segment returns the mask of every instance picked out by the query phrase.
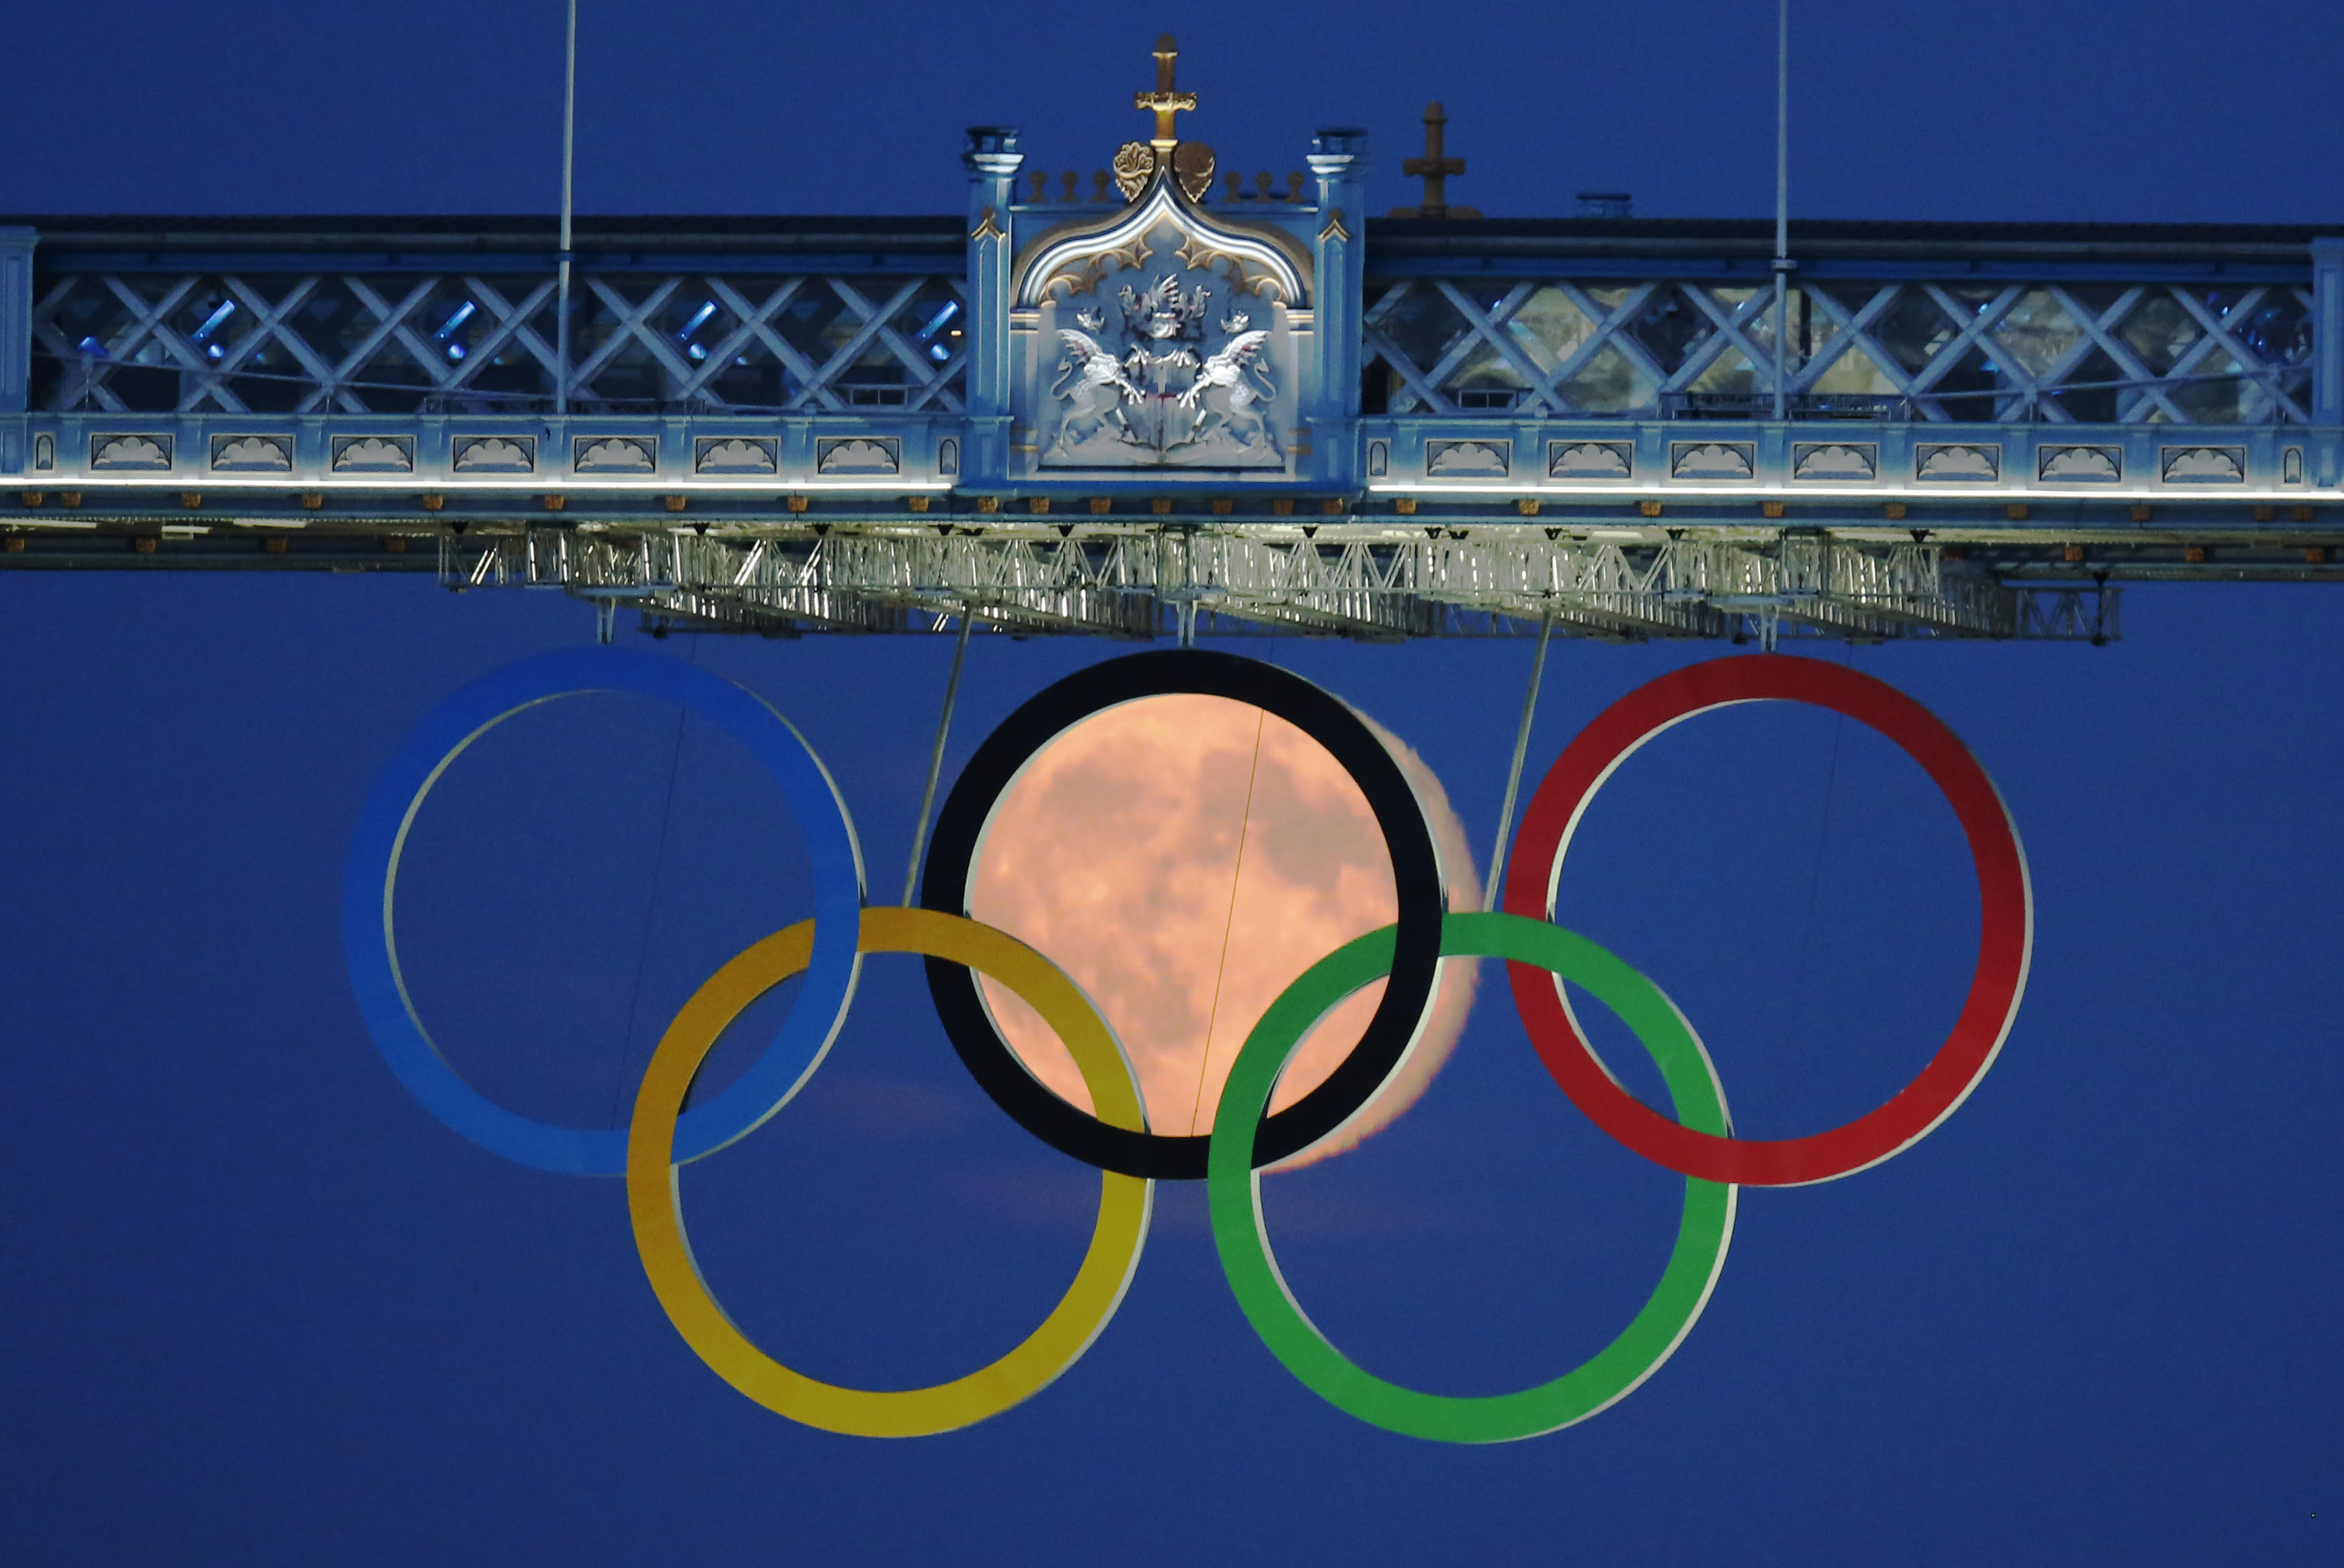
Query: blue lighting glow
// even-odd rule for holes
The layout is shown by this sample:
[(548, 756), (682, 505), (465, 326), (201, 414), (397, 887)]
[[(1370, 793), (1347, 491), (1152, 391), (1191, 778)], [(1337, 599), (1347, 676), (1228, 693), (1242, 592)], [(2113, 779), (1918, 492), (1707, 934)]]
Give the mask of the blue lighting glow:
[(934, 337), (961, 308), (958, 300), (948, 300), (928, 321), (917, 335), (923, 342)]

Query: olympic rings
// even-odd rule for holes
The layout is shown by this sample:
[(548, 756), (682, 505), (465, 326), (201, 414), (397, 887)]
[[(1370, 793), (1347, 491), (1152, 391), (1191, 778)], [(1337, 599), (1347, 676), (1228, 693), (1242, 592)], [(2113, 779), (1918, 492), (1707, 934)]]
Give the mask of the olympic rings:
[[(1393, 759), (1357, 714), (1302, 678), (1250, 660), (1191, 651), (1140, 654), (1081, 671), (1033, 697), (982, 744), (944, 805), (918, 909), (863, 909), (862, 864), (852, 822), (826, 770), (787, 721), (745, 690), (676, 662), (599, 648), (528, 659), (464, 687), (409, 737), (369, 797), (344, 875), (343, 945), (368, 1029), (402, 1084), (445, 1123), (490, 1150), (542, 1169), (623, 1176), (639, 1256), (662, 1307), (690, 1346), (734, 1389), (790, 1419), (839, 1433), (905, 1437), (968, 1426), (1032, 1396), (1080, 1359), (1120, 1304), (1145, 1241), (1157, 1178), (1205, 1178), (1216, 1246), (1239, 1306), (1277, 1360), (1336, 1408), (1393, 1431), (1451, 1442), (1510, 1442), (1581, 1421), (1632, 1391), (1674, 1351), (1707, 1304), (1731, 1241), (1739, 1187), (1830, 1180), (1892, 1157), (1942, 1122), (1975, 1087), (2009, 1033), (2032, 956), (2032, 885), (2009, 812), (1978, 763), (1944, 723), (1885, 683), (1826, 663), (1768, 655), (1707, 662), (1652, 681), (1609, 707), (1556, 759), (1526, 809), (1500, 914), (1447, 915), (1440, 867), (1422, 807)], [(1592, 795), (1629, 755), (1663, 728), (1715, 707), (1767, 699), (1811, 703), (1867, 723), (1911, 754), (1948, 798), (1967, 838), (1980, 884), (1983, 930), (1972, 988), (1951, 1034), (1924, 1071), (1883, 1107), (1840, 1128), (1798, 1139), (1734, 1140), (1719, 1081), (1699, 1038), (1662, 991), (1621, 958), (1551, 922), (1564, 854)], [(686, 703), (748, 748), (776, 779), (813, 854), (815, 915), (753, 945), (703, 982), (660, 1040), (624, 1131), (558, 1128), (502, 1110), (466, 1086), (433, 1047), (407, 996), (391, 919), (399, 857), (421, 800), (466, 745), (522, 708), (591, 689), (633, 691)], [(1399, 898), (1398, 922), (1344, 945), (1291, 982), (1252, 1030), (1229, 1074), (1208, 1136), (1150, 1134), (1139, 1085), (1111, 1030), (1073, 980), (1025, 942), (966, 917), (967, 892), (994, 808), (1030, 760), (1066, 728), (1116, 703), (1173, 693), (1222, 696), (1279, 715), (1325, 747), (1363, 791), (1389, 846)], [(1503, 957), (1531, 1042), (1562, 1091), (1614, 1140), (1686, 1179), (1678, 1238), (1655, 1290), (1617, 1339), (1580, 1367), (1538, 1387), (1480, 1399), (1435, 1396), (1372, 1377), (1327, 1342), (1288, 1293), (1261, 1224), (1258, 1171), (1338, 1129), (1407, 1057), (1434, 995), (1443, 956)], [(781, 1366), (733, 1327), (700, 1277), (680, 1213), (679, 1167), (753, 1130), (793, 1096), (823, 1057), (854, 996), (863, 953), (918, 953), (953, 1048), (995, 1102), (1046, 1143), (1101, 1170), (1101, 1202), (1089, 1247), (1068, 1290), (1032, 1335), (1001, 1360), (947, 1384), (895, 1393), (836, 1388)], [(1096, 1111), (1086, 1114), (1041, 1086), (1011, 1052), (985, 1010), (976, 975), (989, 975), (1036, 1009), (1073, 1056)], [(803, 972), (808, 983), (775, 1040), (742, 1077), (703, 1108), (682, 1109), (694, 1076), (722, 1030), (766, 990)], [(1298, 1043), (1330, 1007), (1380, 978), (1386, 992), (1359, 1043), (1332, 1075), (1286, 1111), (1268, 1114), (1269, 1097)], [(1624, 1021), (1659, 1066), (1678, 1120), (1645, 1108), (1611, 1078), (1572, 1017), (1563, 983), (1582, 986)]]
[[(1065, 730), (1107, 708), (1149, 696), (1178, 693), (1217, 696), (1255, 706), (1290, 723), (1330, 754), (1361, 790), (1387, 843), (1399, 913), (1390, 980), (1357, 1046), (1319, 1085), (1265, 1122), (1254, 1149), (1264, 1165), (1295, 1154), (1335, 1131), (1372, 1097), (1412, 1049), (1437, 993), (1440, 934), (1447, 899), (1439, 856), (1421, 805), (1397, 763), (1356, 713), (1319, 687), (1276, 666), (1228, 654), (1182, 649), (1139, 653), (1088, 667), (1050, 686), (1018, 708), (978, 746), (939, 813), (922, 889), (922, 906), (964, 916), (969, 913), (969, 885), (995, 807), (1035, 756)], [(1166, 1179), (1197, 1179), (1206, 1174), (1209, 1136), (1147, 1133), (1107, 1125), (1057, 1097), (1029, 1073), (994, 1025), (975, 976), (964, 967), (932, 957), (926, 966), (929, 988), (948, 1037), (973, 1077), (1002, 1109), (1043, 1142), (1097, 1168)]]
[(1558, 757), (1526, 808), (1506, 884), (1504, 908), (1511, 914), (1551, 920), (1564, 854), (1591, 797), (1623, 761), (1659, 732), (1696, 714), (1737, 703), (1782, 699), (1818, 705), (1865, 723), (1898, 745), (1925, 770), (1955, 810), (1971, 849), (1980, 888), (1982, 924), (1978, 961), (1965, 1005), (1943, 1047), (1915, 1079), (1877, 1109), (1830, 1131), (1783, 1140), (1745, 1140), (1672, 1122), (1643, 1106), (1612, 1078), (1575, 1023), (1561, 985), (1516, 961), (1508, 966), (1516, 1002), (1535, 1048), (1565, 1094), (1609, 1136), (1654, 1163), (1690, 1177), (1745, 1185), (1795, 1186), (1835, 1179), (1882, 1162), (1918, 1140), (1956, 1109), (1990, 1068), (2014, 1021), (2030, 966), (2033, 928), (2031, 882), (2014, 822), (1994, 784), (1959, 738), (1913, 699), (1873, 677), (1827, 663), (1777, 654), (1713, 660), (1673, 672), (1632, 692), (1598, 715)]
[[(822, 935), (813, 923), (800, 923), (757, 943), (722, 966), (684, 1005), (657, 1047), (635, 1103), (629, 1136), (626, 1173), (629, 1207), (642, 1262), (663, 1309), (686, 1342), (726, 1381), (761, 1405), (808, 1426), (854, 1436), (925, 1436), (975, 1423), (1021, 1401), (1052, 1382), (1084, 1353), (1116, 1311), (1136, 1270), (1151, 1215), (1153, 1184), (1144, 1179), (1102, 1171), (1100, 1209), (1088, 1250), (1069, 1290), (1035, 1333), (998, 1361), (947, 1384), (903, 1391), (859, 1391), (823, 1383), (772, 1361), (734, 1327), (705, 1287), (683, 1229), (672, 1149), (677, 1117), (694, 1076), (724, 1027), (763, 992), (803, 970)], [(959, 916), (921, 909), (873, 908), (861, 914), (859, 948), (862, 953), (918, 953), (987, 974), (1005, 985), (1043, 1017), (1071, 1053), (1103, 1120), (1119, 1128), (1145, 1130), (1139, 1083), (1108, 1027), (1074, 982), (1043, 956), (1006, 934)]]
[[(1391, 927), (1354, 939), (1307, 970), (1273, 1002), (1244, 1045), (1223, 1089), (1211, 1136), (1207, 1200), (1217, 1249), (1238, 1304), (1267, 1347), (1298, 1380), (1332, 1405), (1362, 1421), (1406, 1435), (1461, 1444), (1507, 1442), (1543, 1434), (1588, 1419), (1633, 1391), (1676, 1350), (1705, 1307), (1726, 1259), (1736, 1208), (1735, 1188), (1688, 1178), (1678, 1237), (1661, 1281), (1623, 1332), (1581, 1366), (1543, 1385), (1499, 1396), (1437, 1396), (1386, 1381), (1358, 1367), (1328, 1341), (1292, 1298), (1268, 1244), (1251, 1145), (1279, 1073), (1300, 1041), (1329, 1007), (1384, 975), (1392, 949)], [(1658, 1065), (1678, 1113), (1688, 1124), (1720, 1136), (1731, 1128), (1722, 1089), (1705, 1049), (1681, 1014), (1650, 980), (1594, 943), (1547, 922), (1502, 914), (1450, 914), (1443, 926), (1443, 956), (1496, 956), (1539, 968), (1586, 987), (1625, 1022)]]
[(465, 1084), (438, 1049), (416, 1012), (399, 964), (393, 915), (400, 858), (417, 812), (449, 764), (482, 733), (529, 707), (595, 690), (632, 692), (681, 703), (711, 722), (749, 752), (777, 783), (811, 852), (817, 929), (805, 988), (771, 1047), (722, 1095), (683, 1115), (675, 1139), (686, 1161), (713, 1152), (753, 1129), (797, 1091), (826, 1053), (851, 1002), (860, 966), (853, 937), (863, 897), (863, 863), (852, 822), (827, 771), (786, 719), (745, 689), (692, 665), (648, 654), (600, 647), (542, 653), (492, 672), (461, 689), (424, 719), (385, 767), (363, 809), (345, 866), (341, 933), (346, 960), (369, 1034), (404, 1087), (447, 1126), (483, 1148), (521, 1164), (564, 1174), (618, 1175), (626, 1168), (624, 1131), (559, 1128), (508, 1111)]

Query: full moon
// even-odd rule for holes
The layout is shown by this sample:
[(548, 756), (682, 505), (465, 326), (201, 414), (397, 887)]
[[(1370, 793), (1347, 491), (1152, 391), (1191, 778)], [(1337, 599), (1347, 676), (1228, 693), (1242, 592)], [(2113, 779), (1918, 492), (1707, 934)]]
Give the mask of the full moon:
[[(1057, 963), (1097, 1004), (1136, 1067), (1152, 1130), (1175, 1134), (1208, 1132), (1222, 1084), (1244, 1040), (1275, 997), (1308, 966), (1342, 944), (1398, 917), (1389, 856), (1365, 797), (1329, 753), (1286, 722), (1244, 703), (1210, 696), (1167, 695), (1120, 704), (1065, 731), (1035, 757), (997, 804), (969, 885), (973, 916), (1020, 937)], [(1283, 1163), (1303, 1165), (1347, 1149), (1389, 1123), (1417, 1099), (1455, 1046), (1478, 981), (1472, 960), (1449, 960), (1419, 1045), (1404, 1065), (1345, 1127)], [(1069, 1056), (1032, 1010), (988, 980), (985, 998), (1007, 1040), (1034, 1076), (1066, 1101), (1087, 1109), (1091, 1102)], [(1271, 1101), (1279, 1109), (1319, 1084), (1356, 1043), (1383, 989), (1379, 982), (1329, 1012), (1297, 1051)], [(1377, 727), (1425, 805), (1455, 909), (1478, 907), (1479, 889), (1462, 827), (1438, 781), (1415, 753)]]

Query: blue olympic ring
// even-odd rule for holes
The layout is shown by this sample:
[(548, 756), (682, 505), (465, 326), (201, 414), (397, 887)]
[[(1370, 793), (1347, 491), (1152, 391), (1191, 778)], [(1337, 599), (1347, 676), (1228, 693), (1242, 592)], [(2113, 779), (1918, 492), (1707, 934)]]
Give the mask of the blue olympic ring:
[(858, 933), (864, 893), (863, 860), (850, 815), (833, 779), (804, 739), (779, 713), (744, 688), (698, 668), (660, 656), (601, 647), (557, 651), (520, 661), (472, 682), (437, 708), (411, 733), (376, 782), (352, 842), (344, 876), (342, 932), (346, 960), (368, 1030), (390, 1068), (410, 1093), (446, 1125), (484, 1148), (524, 1165), (562, 1174), (624, 1175), (629, 1129), (560, 1128), (506, 1110), (466, 1084), (435, 1046), (413, 1007), (399, 966), (393, 915), (399, 865), (415, 814), (443, 772), (472, 742), (504, 720), (536, 704), (592, 692), (628, 692), (673, 702), (708, 720), (746, 750), (776, 782), (809, 849), (813, 867), (814, 936), (803, 991), (772, 1044), (735, 1083), (679, 1119), (674, 1158), (680, 1163), (714, 1152), (757, 1128), (793, 1097), (826, 1055), (852, 1001), (859, 973)]

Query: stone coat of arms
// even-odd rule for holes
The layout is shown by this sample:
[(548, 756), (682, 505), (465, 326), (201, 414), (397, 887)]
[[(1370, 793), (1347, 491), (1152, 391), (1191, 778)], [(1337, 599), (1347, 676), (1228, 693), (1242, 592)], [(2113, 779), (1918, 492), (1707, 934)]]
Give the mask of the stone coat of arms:
[(1231, 310), (1213, 323), (1209, 308), (1214, 289), (1202, 282), (1184, 288), (1179, 275), (1165, 272), (1142, 289), (1126, 285), (1109, 300), (1096, 299), (1074, 310), (1075, 327), (1056, 329), (1064, 351), (1047, 394), (1060, 408), (1056, 430), (1042, 457), (1044, 463), (1117, 466), (1191, 463), (1200, 466), (1276, 466), (1285, 460), (1267, 411), (1279, 394), (1263, 351), (1273, 334), (1252, 327), (1248, 313)]
[[(1319, 407), (1324, 372), (1312, 295), (1319, 256), (1330, 243), (1349, 243), (1339, 207), (1304, 204), (1299, 173), (1290, 176), (1285, 197), (1271, 197), (1265, 174), (1253, 198), (1232, 194), (1218, 210), (1205, 207), (1216, 165), (1211, 147), (1178, 137), (1174, 116), (1196, 107), (1196, 95), (1175, 86), (1176, 49), (1169, 35), (1157, 41), (1156, 90), (1135, 95), (1135, 107), (1155, 114), (1155, 137), (1124, 144), (1113, 160), (1120, 210), (1110, 202), (1106, 170), (1096, 173), (1094, 209), (1030, 231), (1051, 214), (1041, 197), (1010, 209), (1021, 231), (1010, 274), (1010, 472), (1243, 471), (1255, 478), (1298, 478), (1311, 453), (1307, 411)], [(990, 205), (974, 215), (973, 245), (1008, 248)]]

